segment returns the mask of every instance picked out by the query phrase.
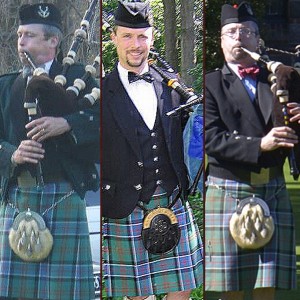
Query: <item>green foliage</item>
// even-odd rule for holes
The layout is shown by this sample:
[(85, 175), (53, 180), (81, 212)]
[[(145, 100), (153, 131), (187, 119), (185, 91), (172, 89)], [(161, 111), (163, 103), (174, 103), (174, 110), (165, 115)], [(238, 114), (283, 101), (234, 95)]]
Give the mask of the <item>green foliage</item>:
[(107, 22), (110, 26), (108, 30), (102, 30), (102, 61), (104, 66), (104, 70), (106, 73), (111, 71), (113, 68), (117, 61), (117, 55), (115, 47), (112, 41), (111, 40), (110, 35), (113, 25), (113, 23), (114, 13), (116, 9), (118, 4), (118, 0), (103, 0), (102, 2), (102, 6), (103, 22)]
[[(203, 9), (203, 0), (195, 0), (195, 20), (196, 42), (196, 47), (195, 51), (196, 55), (196, 61), (195, 68), (190, 70), (190, 74), (194, 76), (195, 80), (192, 87), (198, 94), (202, 92), (202, 79), (203, 75), (202, 68), (203, 54), (202, 49), (203, 43), (203, 33), (202, 26), (203, 21), (202, 17)], [(165, 57), (164, 25), (164, 18), (163, 14), (164, 10), (163, 0), (151, 0), (150, 3), (152, 10), (155, 28), (154, 37), (154, 46), (158, 51), (162, 57)], [(102, 57), (105, 73), (110, 72), (114, 67), (117, 60), (117, 56), (115, 47), (111, 41), (109, 31), (102, 31)], [(113, 24), (113, 14), (117, 6), (118, 0), (103, 0), (102, 4), (103, 16), (108, 23)], [(180, 45), (180, 22), (179, 18), (180, 8), (180, 0), (176, 0), (177, 10), (176, 14), (177, 24), (177, 34), (178, 40), (177, 45)], [(172, 66), (175, 70), (180, 70), (180, 66)], [(180, 59), (180, 49), (178, 49), (179, 57)]]
[[(163, 34), (164, 30), (163, 13), (163, 4), (162, 0), (151, 0), (150, 3), (153, 15), (154, 22), (155, 26), (154, 39), (154, 47), (159, 50), (160, 54), (163, 55), (164, 51), (164, 38)], [(102, 34), (102, 58), (104, 66), (105, 72), (110, 72), (114, 67), (117, 60), (117, 55), (115, 47), (112, 42), (110, 38), (110, 32), (104, 31)], [(103, 0), (102, 8), (104, 13), (103, 12), (103, 16), (106, 22), (113, 26), (114, 11), (117, 9), (118, 0)]]

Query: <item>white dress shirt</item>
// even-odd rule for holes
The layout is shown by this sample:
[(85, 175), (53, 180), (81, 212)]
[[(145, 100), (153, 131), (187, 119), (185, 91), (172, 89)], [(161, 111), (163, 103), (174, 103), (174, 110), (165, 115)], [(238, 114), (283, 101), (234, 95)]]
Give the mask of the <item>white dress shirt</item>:
[[(153, 129), (156, 117), (157, 109), (157, 98), (154, 87), (153, 83), (149, 83), (144, 80), (140, 80), (130, 83), (129, 84), (128, 77), (128, 70), (124, 69), (118, 62), (118, 70), (121, 81), (130, 98), (137, 109), (148, 128), (151, 130)], [(149, 71), (149, 67), (147, 64), (140, 74), (145, 73)]]

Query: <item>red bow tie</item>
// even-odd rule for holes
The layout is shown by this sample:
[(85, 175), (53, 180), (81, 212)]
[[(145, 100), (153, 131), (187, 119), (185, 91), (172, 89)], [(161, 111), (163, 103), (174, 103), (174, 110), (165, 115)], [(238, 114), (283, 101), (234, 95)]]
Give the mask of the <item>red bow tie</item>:
[(256, 79), (257, 74), (259, 73), (259, 68), (258, 66), (254, 66), (245, 68), (239, 66), (238, 69), (238, 71), (241, 77), (243, 78), (247, 76), (249, 76), (253, 78), (254, 79)]

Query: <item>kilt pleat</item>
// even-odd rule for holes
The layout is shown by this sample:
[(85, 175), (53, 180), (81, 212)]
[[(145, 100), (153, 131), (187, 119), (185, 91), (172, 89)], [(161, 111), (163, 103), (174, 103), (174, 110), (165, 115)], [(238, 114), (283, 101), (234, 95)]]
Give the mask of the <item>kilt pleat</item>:
[[(292, 289), (296, 288), (296, 265), (295, 242), (295, 231), (293, 215), (291, 204), (283, 178), (275, 179), (264, 185), (251, 186), (247, 184), (232, 181), (209, 176), (207, 183), (208, 186), (206, 195), (205, 210), (205, 289), (208, 291), (228, 291), (249, 290), (257, 288), (272, 287), (280, 289)], [(254, 195), (265, 200), (269, 207), (271, 215), (274, 221), (275, 229), (274, 234), (270, 242), (262, 248), (257, 250), (245, 250), (237, 246), (230, 234), (229, 229), (229, 221), (237, 206), (237, 199), (240, 199)]]
[[(144, 215), (143, 210), (137, 207), (135, 209), (129, 217), (122, 219), (105, 219), (103, 226), (103, 232), (104, 248), (103, 253), (104, 267), (104, 276), (106, 292), (108, 297), (126, 296), (138, 296), (163, 293), (193, 289), (200, 286), (203, 281), (203, 251), (201, 237), (193, 215), (188, 203), (183, 206), (181, 200), (178, 200), (172, 209), (177, 217), (181, 231), (181, 236), (179, 244), (174, 250), (162, 255), (155, 255), (148, 253), (143, 246), (141, 237), (142, 223)], [(153, 197), (146, 209), (153, 209), (159, 205), (166, 207), (168, 204), (168, 198), (164, 195)]]
[[(0, 296), (7, 297), (58, 300), (73, 300), (94, 299), (93, 274), (91, 253), (85, 203), (76, 193), (74, 193), (44, 215), (46, 225), (52, 234), (54, 241), (53, 248), (49, 256), (43, 261), (39, 263), (24, 262), (13, 253), (9, 247), (8, 236), (13, 220), (16, 215), (16, 209), (6, 203), (1, 203), (0, 210)], [(40, 192), (35, 188), (22, 189), (15, 187), (10, 189), (9, 194), (9, 202), (17, 206), (20, 211), (26, 210), (29, 206), (31, 210), (41, 214), (54, 203), (56, 202), (71, 189), (70, 185), (66, 183), (48, 184)]]

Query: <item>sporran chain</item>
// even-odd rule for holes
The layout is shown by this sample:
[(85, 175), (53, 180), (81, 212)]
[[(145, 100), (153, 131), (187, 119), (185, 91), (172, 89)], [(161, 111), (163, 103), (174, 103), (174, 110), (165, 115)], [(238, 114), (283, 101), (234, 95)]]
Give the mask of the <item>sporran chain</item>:
[[(211, 183), (207, 184), (207, 186), (210, 185), (214, 187), (219, 190), (220, 190), (225, 193), (230, 197), (235, 200), (236, 200), (237, 204), (241, 201), (241, 199), (234, 196), (233, 197), (233, 193), (228, 192), (226, 189), (215, 183)], [(278, 188), (278, 192), (277, 190), (274, 195), (270, 196), (270, 198), (269, 198), (264, 201), (269, 201), (270, 199), (278, 194), (284, 189), (285, 185), (283, 185), (285, 184), (281, 185), (279, 189)]]
[[(72, 190), (70, 191), (59, 199), (59, 200), (53, 203), (52, 205), (45, 209), (45, 210), (42, 214), (41, 212), (41, 216), (43, 216), (51, 210), (57, 207), (57, 205), (61, 203), (63, 201), (69, 197), (76, 192), (74, 191), (76, 190)], [(6, 203), (12, 208), (15, 209), (18, 214), (20, 213), (20, 211), (18, 207), (14, 204), (10, 202)]]

